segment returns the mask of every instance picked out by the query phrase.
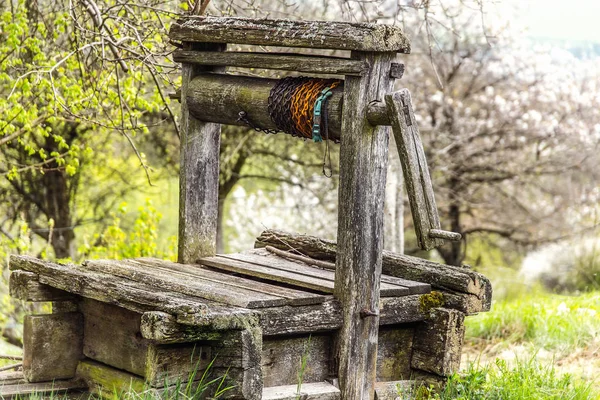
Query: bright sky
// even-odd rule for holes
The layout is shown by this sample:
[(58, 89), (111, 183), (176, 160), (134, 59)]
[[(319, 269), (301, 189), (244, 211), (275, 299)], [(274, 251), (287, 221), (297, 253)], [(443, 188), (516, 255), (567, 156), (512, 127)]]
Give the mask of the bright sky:
[(518, 7), (517, 19), (521, 23), (529, 27), (529, 33), (532, 37), (541, 38), (594, 41), (600, 43), (600, 0), (504, 0), (504, 6)]

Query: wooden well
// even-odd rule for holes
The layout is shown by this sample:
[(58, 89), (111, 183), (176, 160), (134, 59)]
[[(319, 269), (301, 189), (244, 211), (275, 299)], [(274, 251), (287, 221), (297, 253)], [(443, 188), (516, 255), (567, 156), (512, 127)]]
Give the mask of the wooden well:
[[(159, 395), (189, 380), (197, 382), (207, 368), (232, 388), (223, 396), (240, 399), (395, 399), (399, 385), (409, 390), (417, 381), (442, 379), (458, 369), (466, 315), (489, 310), (492, 295), (489, 280), (473, 271), (383, 251), (383, 207), (389, 136), (392, 130), (397, 142), (420, 246), (429, 249), (458, 236), (441, 230), (430, 181), (408, 91), (392, 92), (394, 80), (402, 75), (403, 66), (395, 61), (396, 54), (410, 52), (409, 42), (398, 27), (371, 24), (208, 17), (186, 17), (173, 24), (169, 38), (182, 44), (173, 57), (183, 64), (181, 161), (178, 264), (156, 259), (86, 261), (82, 266), (56, 264), (22, 256), (11, 257), (11, 295), (29, 302), (52, 302), (52, 313), (25, 317), (23, 379), (5, 386), (14, 392), (20, 384), (43, 386), (54, 380), (63, 387), (112, 394), (114, 390), (149, 390)], [(227, 67), (285, 69), (318, 75), (343, 75), (343, 85), (336, 89), (328, 105), (332, 138), (340, 141), (339, 242), (266, 230), (257, 240), (256, 249), (229, 255), (216, 255), (220, 128), (222, 123), (239, 124), (237, 115), (243, 110), (260, 128), (274, 128), (265, 107), (274, 80), (227, 75)], [(281, 53), (228, 51), (228, 44), (329, 49), (349, 52), (347, 57)], [(301, 258), (284, 252), (292, 248), (304, 254)]]

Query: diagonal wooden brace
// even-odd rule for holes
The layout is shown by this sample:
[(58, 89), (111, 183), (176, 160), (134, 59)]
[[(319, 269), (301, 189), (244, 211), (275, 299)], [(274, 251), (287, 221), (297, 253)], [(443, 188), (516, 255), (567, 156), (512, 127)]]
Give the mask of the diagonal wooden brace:
[(419, 245), (422, 249), (427, 250), (440, 246), (444, 243), (443, 239), (458, 241), (462, 236), (458, 233), (441, 230), (439, 217), (437, 209), (427, 162), (420, 137), (413, 110), (410, 93), (407, 88), (385, 95), (385, 100), (391, 125), (400, 157), (406, 188), (409, 198), (415, 231)]

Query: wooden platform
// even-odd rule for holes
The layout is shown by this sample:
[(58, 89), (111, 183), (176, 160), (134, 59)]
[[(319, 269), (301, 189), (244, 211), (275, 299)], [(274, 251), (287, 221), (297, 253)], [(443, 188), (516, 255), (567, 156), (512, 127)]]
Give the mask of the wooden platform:
[[(211, 370), (227, 377), (227, 382), (235, 387), (228, 397), (243, 399), (286, 399), (294, 397), (302, 357), (309, 357), (304, 373), (302, 394), (308, 399), (339, 399), (340, 391), (332, 383), (336, 377), (335, 339), (343, 323), (341, 305), (333, 296), (335, 244), (309, 237), (299, 237), (312, 259), (301, 261), (290, 259), (289, 252), (280, 256), (276, 249), (259, 248), (244, 252), (203, 258), (194, 264), (180, 264), (152, 258), (121, 260), (91, 260), (79, 265), (62, 265), (25, 256), (11, 256), (10, 295), (26, 301), (52, 303), (52, 314), (26, 315), (24, 334), (24, 378), (6, 384), (5, 397), (31, 390), (46, 391), (55, 380), (66, 391), (87, 387), (90, 392), (101, 393), (132, 389), (159, 393), (195, 377), (195, 371)], [(394, 398), (395, 382), (411, 379), (416, 372), (446, 377), (459, 363), (464, 314), (489, 309), (487, 281), (465, 269), (454, 269), (420, 259), (391, 257), (384, 254), (384, 270), (396, 276), (382, 275), (376, 374), (378, 399)], [(270, 232), (262, 235), (257, 245), (273, 245)], [(410, 280), (414, 276), (423, 277), (427, 283)]]
[[(254, 249), (247, 252), (203, 258), (198, 264), (184, 265), (157, 259), (147, 258), (124, 260), (89, 260), (80, 265), (61, 265), (27, 257), (13, 257), (10, 268), (14, 270), (11, 282), (12, 294), (31, 301), (31, 290), (22, 290), (32, 280), (47, 286), (44, 290), (60, 289), (52, 299), (63, 300), (66, 292), (122, 307), (138, 313), (161, 312), (170, 314), (178, 324), (209, 327), (217, 321), (222, 325), (225, 318), (230, 326), (241, 323), (240, 317), (258, 318), (265, 335), (273, 335), (337, 329), (341, 324), (338, 301), (333, 300), (334, 272), (274, 255), (263, 249)], [(418, 296), (431, 291), (429, 284), (383, 275), (381, 286), (382, 323), (391, 324), (421, 320), (422, 316), (418, 309)], [(396, 310), (401, 306), (402, 312)]]

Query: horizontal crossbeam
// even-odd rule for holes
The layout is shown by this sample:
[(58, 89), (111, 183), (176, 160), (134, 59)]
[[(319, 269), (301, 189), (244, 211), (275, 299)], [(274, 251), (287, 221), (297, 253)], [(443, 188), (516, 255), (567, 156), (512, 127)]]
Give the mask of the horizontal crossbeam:
[(180, 19), (172, 25), (169, 33), (170, 39), (189, 42), (230, 43), (249, 45), (256, 45), (351, 50), (374, 52), (391, 52), (410, 53), (410, 43), (400, 27), (380, 24), (319, 21), (299, 21), (226, 17), (198, 16), (188, 16)]

